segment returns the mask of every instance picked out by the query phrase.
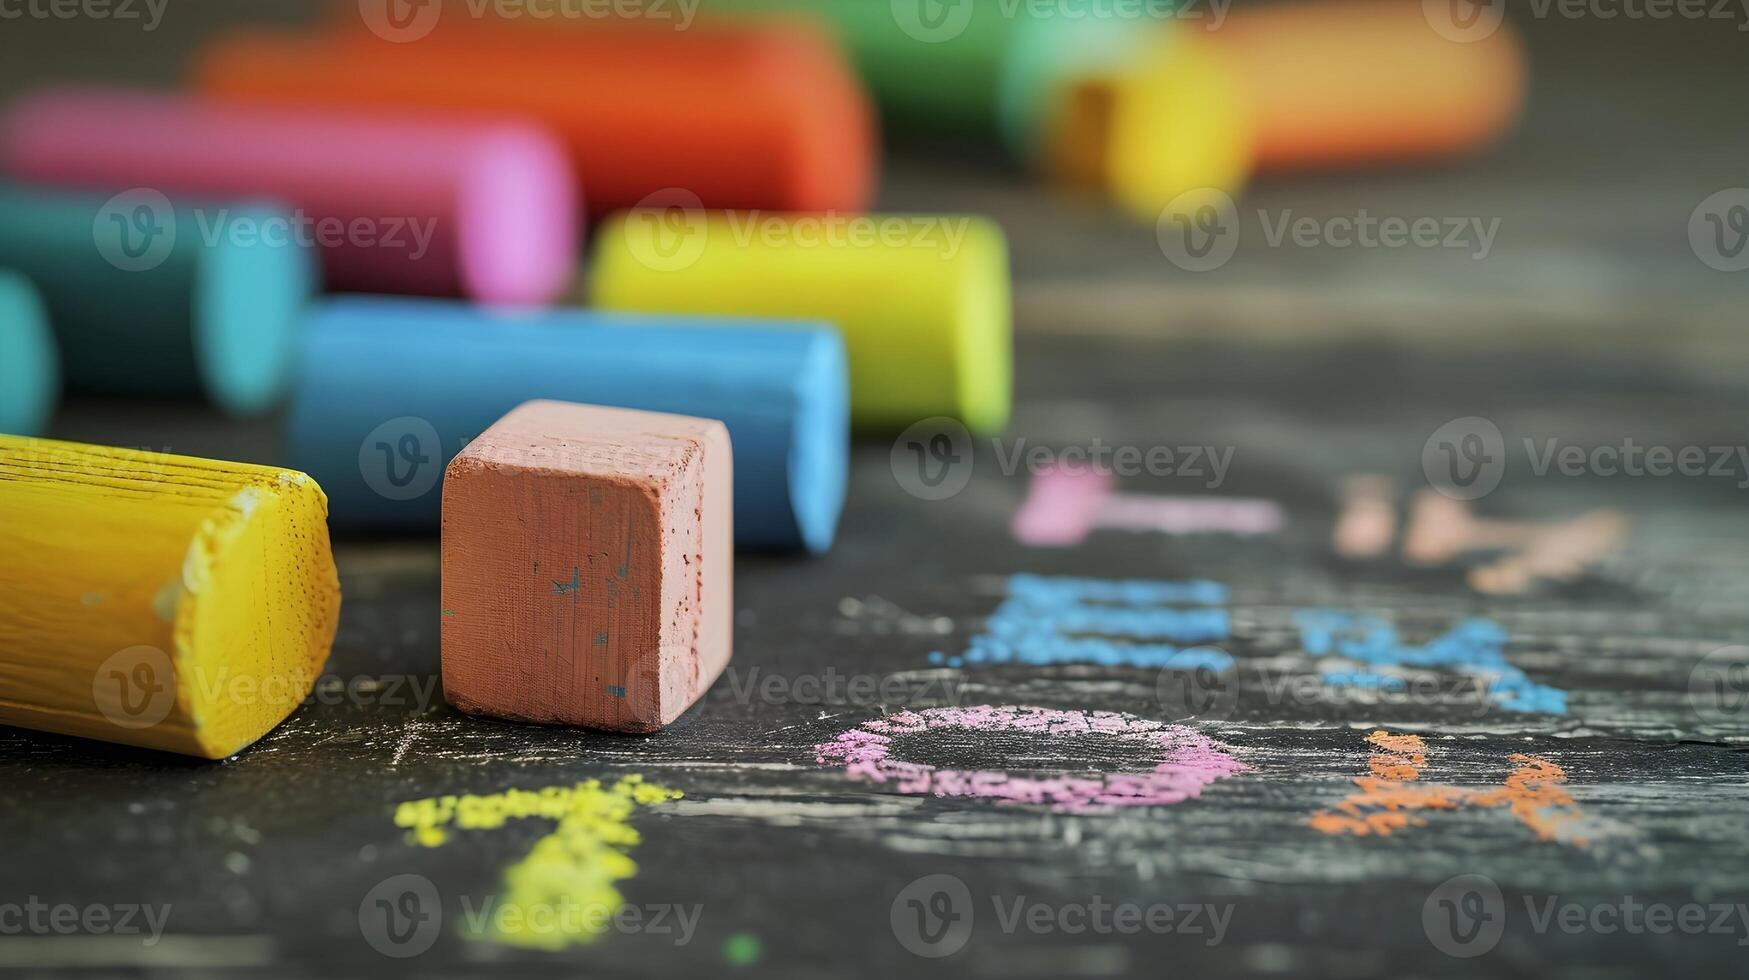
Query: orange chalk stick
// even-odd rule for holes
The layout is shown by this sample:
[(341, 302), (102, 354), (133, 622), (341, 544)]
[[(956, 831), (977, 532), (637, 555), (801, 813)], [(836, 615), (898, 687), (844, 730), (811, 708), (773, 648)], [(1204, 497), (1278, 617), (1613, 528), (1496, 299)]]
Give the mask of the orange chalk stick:
[(1479, 6), (1463, 0), (1425, 4), (1416, 0), (1321, 0), (1311, 3), (1284, 3), (1234, 9), (1224, 25), (1209, 33), (1249, 102), (1253, 161), (1260, 171), (1441, 158), (1473, 151), (1495, 140), (1518, 114), (1526, 86), (1526, 66), (1519, 36), (1501, 16), (1502, 5)]
[(447, 18), (427, 36), (395, 44), (355, 24), (337, 25), (318, 33), (248, 32), (224, 37), (202, 53), (195, 71), (195, 86), (206, 95), (241, 101), (403, 109), (424, 112), (532, 119), (549, 127), (568, 146), (592, 210), (633, 206), (654, 192), (679, 188), (709, 207), (861, 211), (867, 206), (874, 184), (876, 137), (867, 99), (832, 41), (815, 26), (796, 21), (675, 30), (667, 26), (617, 22), (571, 29)]

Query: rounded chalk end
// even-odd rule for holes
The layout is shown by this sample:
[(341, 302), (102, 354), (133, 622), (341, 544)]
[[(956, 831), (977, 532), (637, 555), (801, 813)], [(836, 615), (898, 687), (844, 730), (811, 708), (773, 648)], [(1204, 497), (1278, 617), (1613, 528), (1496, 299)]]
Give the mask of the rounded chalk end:
[(483, 137), (467, 166), (458, 201), (459, 276), (468, 297), (488, 304), (545, 305), (558, 298), (567, 288), (577, 268), (582, 202), (577, 191), (579, 184), (563, 147), (543, 130), (518, 126), (497, 129)]
[(1131, 63), (1153, 47), (1153, 33), (1171, 29), (1169, 24), (1153, 22), (1137, 24), (1135, 18), (1098, 17), (1076, 20), (1029, 18), (1016, 23), (1014, 39), (1003, 56), (997, 99), (998, 126), (1004, 145), (1017, 160), (1037, 164), (1045, 150), (1048, 135), (1079, 80), (1109, 74), (1115, 66)]
[(1185, 193), (1236, 193), (1248, 179), (1253, 166), (1252, 114), (1243, 79), (1215, 45), (1185, 30), (1164, 35), (1164, 48), (1149, 59), (1147, 69), (1121, 76), (1115, 83), (1104, 155), (1104, 178), (1118, 202), (1139, 216), (1153, 221)]
[(832, 547), (847, 492), (850, 427), (848, 358), (844, 344), (836, 329), (822, 328), (808, 331), (811, 338), (799, 376), (793, 440), (788, 477), (790, 498), (802, 544), (810, 554), (823, 554)]
[(36, 289), (21, 275), (0, 269), (0, 433), (30, 436), (41, 434), (47, 424), (60, 390), (60, 371), (58, 351), (52, 336), (45, 307)]
[(960, 257), (962, 264), (953, 320), (954, 398), (960, 420), (975, 433), (997, 433), (1007, 425), (1012, 405), (1013, 324), (1011, 278), (1006, 239), (999, 225), (984, 219), (973, 219)]
[[(285, 394), (292, 372), (296, 343), (295, 330), (318, 284), (314, 251), (289, 239), (261, 237), (244, 243), (224, 235), (205, 251), (194, 274), (194, 341), (202, 384), (212, 401), (225, 411), (239, 417), (263, 413), (274, 408)], [(257, 208), (240, 211), (239, 218), (251, 218), (265, 225), (290, 222), (290, 216), (276, 209)]]

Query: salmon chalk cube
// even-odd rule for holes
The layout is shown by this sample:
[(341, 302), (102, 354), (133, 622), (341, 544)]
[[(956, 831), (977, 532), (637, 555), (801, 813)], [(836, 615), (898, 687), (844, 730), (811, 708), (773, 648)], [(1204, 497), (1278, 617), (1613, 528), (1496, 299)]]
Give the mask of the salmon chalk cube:
[(672, 722), (707, 690), (730, 660), (732, 640), (732, 457), (728, 432), (721, 422), (677, 415), (534, 400), (506, 414), (449, 464), (442, 487), (442, 676), (447, 701), (464, 712), (510, 720), (630, 732), (652, 732)]

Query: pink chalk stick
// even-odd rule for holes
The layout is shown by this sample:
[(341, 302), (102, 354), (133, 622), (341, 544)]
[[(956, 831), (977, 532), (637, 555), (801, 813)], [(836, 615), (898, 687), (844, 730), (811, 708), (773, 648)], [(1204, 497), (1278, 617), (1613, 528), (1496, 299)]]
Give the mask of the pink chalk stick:
[[(564, 148), (542, 129), (522, 122), (417, 118), (298, 109), (247, 108), (194, 99), (97, 88), (54, 88), (17, 100), (0, 118), (0, 167), (10, 176), (28, 181), (118, 191), (147, 187), (207, 209), (202, 234), (279, 236), (320, 247), (329, 284), (336, 289), (466, 296), (491, 303), (546, 304), (564, 292), (576, 268), (581, 204)], [(295, 228), (241, 228), (215, 203), (243, 197), (270, 198), (294, 210)]]

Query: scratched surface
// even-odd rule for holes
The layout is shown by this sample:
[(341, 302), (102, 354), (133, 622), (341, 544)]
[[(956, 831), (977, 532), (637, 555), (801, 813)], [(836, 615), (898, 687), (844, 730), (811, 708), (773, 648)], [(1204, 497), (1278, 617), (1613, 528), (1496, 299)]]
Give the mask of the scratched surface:
[[(1522, 445), (1745, 447), (1741, 281), (1697, 263), (1684, 234), (1696, 201), (1741, 181), (1749, 133), (1741, 124), (1742, 36), (1725, 23), (1549, 20), (1526, 25), (1538, 71), (1527, 125), (1498, 152), (1463, 169), (1262, 184), (1243, 206), (1304, 215), (1457, 215), (1504, 219), (1489, 261), (1452, 253), (1241, 247), (1226, 269), (1194, 276), (1164, 263), (1151, 229), (937, 156), (893, 167), (883, 207), (991, 211), (1013, 236), (1020, 326), (1018, 415), (1002, 450), (980, 441), (966, 488), (948, 500), (920, 500), (900, 487), (885, 442), (859, 446), (840, 546), (821, 560), (741, 559), (734, 664), (699, 706), (662, 734), (624, 737), (469, 720), (443, 705), (438, 688), (438, 552), (433, 540), (343, 541), (341, 634), (315, 701), (239, 759), (217, 766), (0, 728), (0, 913), (8, 904), (169, 906), (164, 936), (0, 935), (0, 970), (77, 966), (175, 977), (253, 971), (342, 976), (1274, 976), (1593, 977), (1740, 974), (1749, 936), (1749, 688), (1732, 645), (1749, 643), (1749, 522), (1740, 460), (1726, 477), (1536, 476)], [(1397, 481), (1396, 516), (1422, 488), (1429, 435), (1468, 416), (1490, 419), (1512, 453), (1500, 487), (1472, 505), (1480, 519), (1557, 523), (1607, 507), (1629, 520), (1625, 544), (1574, 580), (1501, 596), (1475, 589), (1471, 574), (1494, 554), (1412, 565), (1394, 542), (1377, 558), (1340, 558), (1331, 547), (1345, 479), (1366, 472)], [(1026, 446), (1083, 447), (1103, 444), (1230, 449), (1226, 473), (1121, 478), (1123, 495), (1257, 500), (1281, 507), (1280, 531), (1236, 535), (1091, 528), (1071, 547), (1029, 548), (1010, 533), (1030, 480), (1002, 463)], [(48, 78), (176, 78), (178, 59), (236, 5), (214, 3), (168, 19), (150, 46), (119, 26), (31, 25), (41, 40), (0, 57), (0, 88)], [(193, 407), (80, 403), (56, 421), (61, 437), (268, 462), (279, 458), (273, 426), (226, 424)], [(563, 933), (550, 949), (513, 930), (469, 929), (471, 908), (551, 893), (698, 913), (681, 946), (676, 926)], [(1016, 900), (1071, 928), (1092, 905), (1169, 908), (1183, 929), (1122, 934), (1006, 923)], [(1700, 932), (1564, 928), (1541, 915), (1636, 905), (1698, 910)]]

